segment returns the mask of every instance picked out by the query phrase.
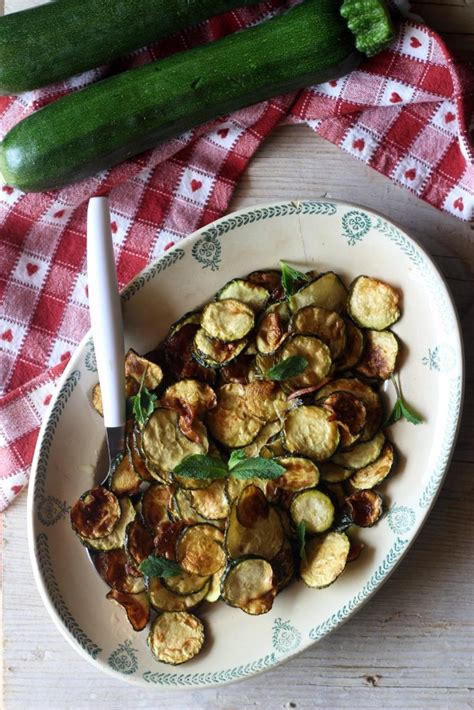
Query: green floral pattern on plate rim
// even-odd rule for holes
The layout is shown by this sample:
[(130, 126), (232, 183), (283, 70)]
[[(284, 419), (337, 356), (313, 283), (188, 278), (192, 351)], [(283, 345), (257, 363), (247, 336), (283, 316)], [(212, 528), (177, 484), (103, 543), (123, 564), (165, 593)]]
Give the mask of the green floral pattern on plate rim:
[[(423, 361), (434, 377), (443, 369), (457, 369), (456, 375), (449, 380), (449, 403), (443, 439), (439, 454), (426, 486), (414, 507), (394, 503), (386, 519), (387, 524), (394, 535), (394, 541), (383, 561), (358, 593), (321, 623), (309, 631), (308, 640), (303, 644), (301, 631), (288, 619), (275, 618), (268, 642), (268, 653), (245, 664), (212, 672), (192, 673), (145, 671), (139, 677), (137, 653), (132, 641), (125, 639), (101, 659), (102, 651), (80, 626), (67, 607), (56, 578), (47, 535), (44, 530), (64, 520), (68, 507), (66, 502), (46, 493), (48, 461), (58, 422), (81, 377), (80, 370), (67, 369), (59, 392), (41, 434), (30, 503), (30, 515), (34, 513), (35, 554), (34, 559), (48, 597), (63, 627), (82, 651), (116, 674), (159, 686), (186, 687), (221, 684), (244, 678), (267, 669), (305, 648), (309, 643), (320, 639), (343, 623), (386, 579), (406, 551), (411, 540), (404, 537), (412, 530), (419, 517), (423, 518), (438, 492), (446, 470), (457, 430), (462, 398), (462, 363), (449, 361), (449, 366), (441, 367), (439, 356), (441, 344), (430, 343)], [(399, 248), (421, 275), (436, 304), (447, 336), (456, 329), (456, 320), (449, 297), (438, 288), (439, 277), (417, 245), (392, 224), (372, 213), (351, 206), (330, 201), (305, 201), (286, 203), (251, 209), (226, 217), (190, 238), (189, 253), (200, 268), (218, 272), (224, 256), (223, 237), (234, 230), (263, 220), (295, 215), (321, 215), (339, 218), (339, 231), (347, 246), (357, 248), (372, 229), (388, 239)], [(135, 296), (150, 280), (181, 261), (187, 253), (186, 244), (181, 244), (142, 272), (122, 293), (124, 303)], [(83, 343), (81, 366), (86, 371), (95, 372), (95, 360), (91, 338)]]

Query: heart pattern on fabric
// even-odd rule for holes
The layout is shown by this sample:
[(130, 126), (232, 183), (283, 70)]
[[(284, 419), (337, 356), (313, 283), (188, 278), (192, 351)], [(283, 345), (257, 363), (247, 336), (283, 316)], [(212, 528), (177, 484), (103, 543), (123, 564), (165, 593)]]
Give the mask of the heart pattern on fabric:
[(353, 141), (353, 148), (358, 150), (361, 151), (362, 151), (365, 146), (365, 141), (363, 138), (359, 138)]
[(67, 360), (71, 357), (71, 353), (69, 351), (65, 351), (60, 357), (60, 361), (63, 362)]
[(420, 47), (422, 46), (422, 42), (415, 36), (412, 36), (410, 40), (410, 46), (415, 49)]
[(461, 213), (464, 209), (464, 205), (462, 197), (458, 197), (453, 203), (454, 208), (460, 211)]
[(337, 87), (338, 82), (335, 80), (331, 80), (329, 83), (330, 86), (335, 88), (336, 87)]
[(15, 190), (11, 187), (6, 185), (2, 187), (2, 191), (9, 195), (11, 195), (14, 191)]
[(22, 490), (23, 486), (21, 485), (15, 485), (11, 487), (11, 491), (16, 495)]
[(8, 330), (3, 333), (2, 332), (1, 339), (8, 342), (12, 342), (13, 338), (13, 334), (10, 328)]
[(414, 180), (416, 176), (416, 170), (417, 169), (411, 168), (405, 171), (405, 177), (410, 180)]
[(194, 179), (192, 180), (191, 181), (191, 188), (193, 192), (195, 192), (201, 189), (203, 184), (202, 181)]
[(445, 115), (444, 117), (445, 123), (449, 123), (455, 120), (456, 116), (452, 112), (448, 111)]
[(27, 272), (30, 277), (32, 276), (38, 271), (39, 267), (38, 265), (30, 262), (28, 264), (27, 262), (26, 268)]
[(397, 93), (399, 92), (392, 92), (392, 93), (389, 100), (392, 103), (398, 103), (403, 101), (402, 97)]
[(113, 234), (116, 234), (118, 230), (118, 226), (116, 222), (114, 221), (112, 221), (111, 224), (111, 230)]
[(60, 210), (56, 212), (55, 212), (53, 216), (53, 217), (57, 219), (61, 219), (64, 215), (65, 214), (65, 210)]
[(175, 242), (169, 242), (169, 243), (165, 245), (164, 250), (165, 251), (169, 250), (171, 248), (175, 245)]
[(49, 394), (44, 398), (43, 403), (46, 407), (50, 402), (52, 398), (52, 396), (53, 395)]
[(228, 136), (229, 132), (229, 129), (227, 128), (222, 128), (224, 129), (219, 129), (217, 132), (219, 136), (223, 139), (224, 139)]

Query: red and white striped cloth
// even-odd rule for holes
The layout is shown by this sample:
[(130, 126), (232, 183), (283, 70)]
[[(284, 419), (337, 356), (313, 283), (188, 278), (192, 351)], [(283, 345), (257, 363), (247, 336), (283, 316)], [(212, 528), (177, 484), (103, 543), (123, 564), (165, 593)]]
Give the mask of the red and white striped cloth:
[[(260, 104), (190, 132), (89, 181), (56, 192), (26, 195), (5, 185), (0, 191), (0, 399), (0, 509), (4, 509), (26, 485), (38, 431), (58, 379), (75, 347), (89, 327), (87, 287), (85, 268), (85, 221), (87, 197), (97, 193), (110, 195), (118, 276), (122, 286), (151, 261), (189, 233), (224, 214), (234, 189), (251, 157), (276, 124), (283, 122), (306, 123), (316, 132), (433, 205), (467, 221), (474, 217), (474, 157), (469, 133), (474, 104), (474, 72), (469, 67), (455, 61), (439, 37), (423, 25), (411, 20), (402, 22), (393, 45), (344, 78)], [(66, 93), (78, 89), (103, 76), (206, 42), (265, 18), (277, 10), (295, 3), (272, 1), (252, 8), (231, 12), (114, 64), (88, 73), (51, 88), (14, 98), (0, 98), (0, 130), (2, 136), (25, 115)]]

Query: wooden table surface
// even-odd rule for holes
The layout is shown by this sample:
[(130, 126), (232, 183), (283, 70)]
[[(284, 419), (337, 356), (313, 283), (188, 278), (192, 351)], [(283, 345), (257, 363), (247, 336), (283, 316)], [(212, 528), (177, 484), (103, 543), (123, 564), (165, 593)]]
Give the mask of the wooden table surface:
[[(49, 618), (33, 582), (26, 543), (26, 495), (21, 496), (3, 517), (3, 655), (4, 707), (8, 710), (130, 710), (153, 707), (181, 710), (313, 709), (341, 710), (378, 709), (466, 710), (472, 708), (474, 613), (473, 597), (474, 549), (473, 543), (474, 417), (474, 269), (474, 227), (438, 212), (302, 127), (286, 127), (275, 131), (251, 164), (234, 197), (232, 208), (278, 199), (330, 197), (349, 200), (381, 211), (407, 229), (430, 253), (446, 277), (458, 308), (465, 339), (467, 370), (465, 406), (461, 430), (450, 470), (438, 501), (418, 539), (399, 568), (375, 598), (342, 628), (286, 664), (255, 679), (216, 689), (173, 693), (139, 690), (101, 674), (71, 649)], [(474, 56), (474, 0), (442, 0), (417, 4), (415, 9), (445, 34), (449, 43), (466, 55)], [(34, 0), (6, 0), (6, 12), (33, 4)]]

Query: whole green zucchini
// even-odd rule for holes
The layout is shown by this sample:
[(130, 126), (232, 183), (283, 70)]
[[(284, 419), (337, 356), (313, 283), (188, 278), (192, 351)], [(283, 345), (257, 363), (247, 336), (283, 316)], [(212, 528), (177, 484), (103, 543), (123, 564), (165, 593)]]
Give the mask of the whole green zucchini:
[(109, 62), (129, 52), (214, 16), (240, 6), (256, 4), (259, 0), (62, 0), (0, 17), (0, 94), (14, 94), (46, 85)]
[(355, 39), (340, 14), (338, 0), (308, 0), (280, 16), (210, 44), (177, 54), (156, 62), (112, 77), (56, 101), (17, 124), (6, 136), (0, 146), (0, 172), (5, 182), (22, 190), (33, 192), (59, 188), (111, 167), (168, 139), (216, 117), (277, 95), (341, 76), (354, 68), (362, 57), (355, 48)]

